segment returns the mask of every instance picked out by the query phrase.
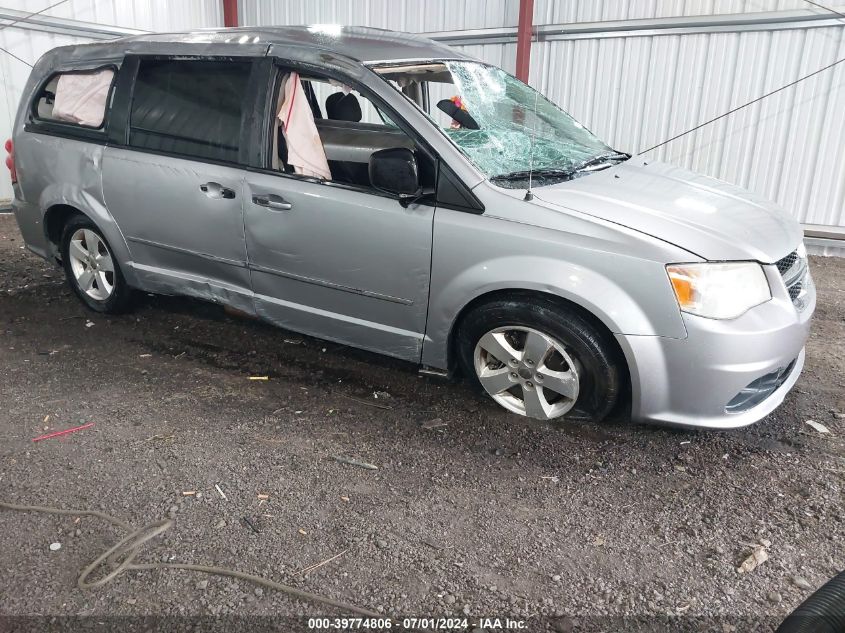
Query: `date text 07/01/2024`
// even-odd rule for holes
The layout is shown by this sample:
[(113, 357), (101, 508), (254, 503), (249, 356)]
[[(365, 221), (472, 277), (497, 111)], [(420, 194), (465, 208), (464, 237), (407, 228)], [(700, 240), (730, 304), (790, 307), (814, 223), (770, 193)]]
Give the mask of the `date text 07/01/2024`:
[(395, 620), (391, 618), (368, 618), (352, 617), (350, 618), (308, 618), (308, 628), (314, 630), (390, 630), (395, 628), (402, 630), (416, 630), (421, 629), (432, 630), (463, 630), (480, 628), (486, 630), (525, 630), (527, 625), (526, 621), (507, 618), (479, 618), (476, 622), (466, 618), (425, 617), (407, 617)]

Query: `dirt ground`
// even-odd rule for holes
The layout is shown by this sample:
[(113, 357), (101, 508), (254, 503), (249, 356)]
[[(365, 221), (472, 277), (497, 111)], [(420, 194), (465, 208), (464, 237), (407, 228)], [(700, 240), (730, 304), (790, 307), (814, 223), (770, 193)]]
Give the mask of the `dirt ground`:
[[(484, 617), (520, 619), (529, 631), (634, 630), (635, 621), (668, 622), (667, 630), (768, 631), (816, 588), (845, 567), (843, 487), (845, 439), (845, 260), (812, 259), (820, 297), (803, 376), (780, 410), (751, 428), (728, 432), (689, 432), (625, 424), (533, 423), (501, 411), (463, 386), (417, 375), (416, 367), (225, 315), (217, 305), (147, 296), (130, 316), (107, 317), (87, 312), (65, 286), (61, 272), (25, 250), (12, 216), (0, 214), (0, 501), (106, 511), (138, 526), (163, 517), (175, 517), (174, 528), (146, 545), (138, 562), (190, 562), (235, 568), (388, 615), (467, 615), (469, 631)], [(122, 536), (122, 531), (94, 517), (49, 516), (0, 510), (0, 616), (112, 616), (219, 617), (266, 616), (285, 630), (306, 630), (306, 615), (340, 616), (343, 611), (231, 579), (185, 571), (129, 571), (98, 590), (77, 589), (78, 571)], [(736, 567), (761, 543), (769, 560), (741, 575)], [(92, 422), (94, 426), (73, 434), (33, 443), (38, 435)], [(337, 461), (336, 456), (377, 465), (373, 470)], [(831, 431), (822, 435), (805, 421), (819, 421)], [(301, 570), (341, 554), (308, 574)]]

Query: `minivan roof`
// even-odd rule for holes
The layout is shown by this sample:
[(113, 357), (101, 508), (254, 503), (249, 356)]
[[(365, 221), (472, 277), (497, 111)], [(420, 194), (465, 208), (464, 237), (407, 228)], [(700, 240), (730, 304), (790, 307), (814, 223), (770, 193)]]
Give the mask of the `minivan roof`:
[(369, 27), (330, 25), (312, 25), (308, 26), (271, 26), (210, 29), (171, 33), (153, 33), (126, 37), (94, 44), (65, 47), (65, 59), (69, 56), (81, 61), (96, 49), (101, 56), (104, 48), (112, 47), (127, 49), (134, 53), (157, 53), (161, 45), (174, 44), (180, 45), (195, 44), (203, 50), (203, 54), (231, 54), (234, 47), (246, 44), (253, 48), (257, 45), (277, 45), (325, 50), (358, 62), (367, 62), (436, 59), (472, 59), (459, 51), (419, 35)]

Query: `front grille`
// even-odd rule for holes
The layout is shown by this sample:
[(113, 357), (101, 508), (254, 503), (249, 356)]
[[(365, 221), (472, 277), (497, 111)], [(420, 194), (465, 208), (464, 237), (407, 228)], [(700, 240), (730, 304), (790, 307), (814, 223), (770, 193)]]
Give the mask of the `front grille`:
[(783, 277), (794, 265), (799, 258), (798, 257), (797, 251), (793, 251), (793, 252), (786, 256), (780, 260), (775, 264), (779, 271)]
[(808, 273), (807, 259), (798, 255), (798, 251), (794, 251), (776, 262), (775, 265), (783, 279), (789, 295), (792, 302), (799, 311), (804, 308), (803, 292), (806, 286), (806, 277)]

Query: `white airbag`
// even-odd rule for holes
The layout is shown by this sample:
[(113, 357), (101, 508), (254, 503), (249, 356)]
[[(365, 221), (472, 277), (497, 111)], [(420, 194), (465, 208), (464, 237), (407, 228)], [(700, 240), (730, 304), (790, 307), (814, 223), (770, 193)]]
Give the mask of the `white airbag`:
[(278, 117), (283, 127), (288, 153), (288, 163), (294, 167), (295, 173), (331, 180), (331, 174), (320, 136), (316, 127), (311, 109), (297, 73), (292, 71), (285, 82), (284, 91), (285, 99), (280, 109)]
[(57, 85), (52, 116), (55, 120), (65, 121), (91, 127), (98, 128), (102, 126), (104, 119), (109, 91), (114, 75), (113, 70), (105, 69), (91, 73), (68, 73), (60, 76)]

